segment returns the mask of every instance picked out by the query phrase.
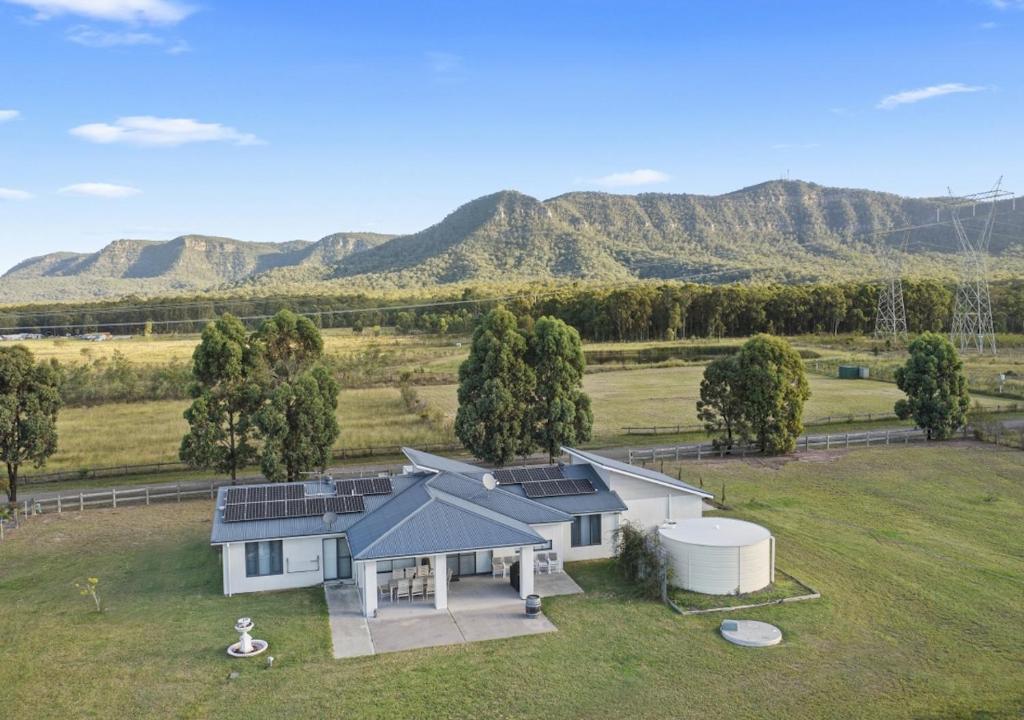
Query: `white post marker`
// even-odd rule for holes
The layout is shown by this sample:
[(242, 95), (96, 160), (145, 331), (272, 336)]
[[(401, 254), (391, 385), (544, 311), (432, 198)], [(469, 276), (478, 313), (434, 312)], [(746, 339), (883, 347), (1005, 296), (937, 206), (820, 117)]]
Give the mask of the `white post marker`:
[(526, 600), (527, 596), (534, 593), (534, 551), (532, 546), (523, 546), (521, 550), (520, 565), (520, 598)]
[(363, 612), (365, 617), (369, 618), (375, 615), (377, 608), (377, 565), (376, 560), (364, 561), (362, 570), (363, 574), (362, 590), (363, 606)]
[(447, 600), (448, 591), (447, 572), (447, 562), (445, 554), (437, 554), (432, 556), (432, 562), (434, 569), (434, 605), (435, 609), (446, 609), (448, 605)]

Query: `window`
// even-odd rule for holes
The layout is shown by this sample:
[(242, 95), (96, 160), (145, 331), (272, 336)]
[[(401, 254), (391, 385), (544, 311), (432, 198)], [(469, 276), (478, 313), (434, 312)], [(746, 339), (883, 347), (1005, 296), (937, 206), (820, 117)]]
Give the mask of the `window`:
[(415, 567), (416, 563), (416, 558), (402, 558), (393, 560), (377, 560), (377, 573), (380, 574), (390, 573), (394, 570), (411, 567)]
[(282, 547), (282, 541), (277, 541), (250, 542), (245, 544), (246, 566), (246, 577), (277, 575), (283, 573)]
[(575, 547), (584, 546), (602, 545), (601, 518), (600, 514), (575, 516), (574, 517), (571, 530), (571, 546)]
[(545, 543), (532, 546), (535, 551), (545, 551), (552, 550), (553, 544), (551, 539), (548, 539)]

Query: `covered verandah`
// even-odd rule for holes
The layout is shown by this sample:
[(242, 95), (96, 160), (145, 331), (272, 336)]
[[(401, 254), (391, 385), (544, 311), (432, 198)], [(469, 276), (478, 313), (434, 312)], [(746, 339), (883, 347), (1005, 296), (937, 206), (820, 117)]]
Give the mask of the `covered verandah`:
[[(486, 580), (486, 587), (502, 586), (513, 597), (508, 568), (512, 560), (518, 563), (518, 596), (521, 600), (534, 593), (536, 572), (541, 567), (547, 569), (547, 562), (537, 563), (537, 552), (532, 544), (514, 548), (495, 548), (473, 551), (486, 565), (486, 572), (477, 573), (476, 561), (471, 575), (463, 576), (458, 565), (460, 556), (466, 555), (466, 548), (457, 552), (360, 561), (356, 564), (357, 582), (360, 591), (362, 612), (366, 618), (376, 617), (386, 609), (390, 612), (404, 605), (429, 606), (437, 610), (447, 610), (452, 593), (468, 587), (471, 581)], [(504, 559), (504, 570), (496, 578), (490, 565)], [(482, 584), (473, 582), (474, 588)]]

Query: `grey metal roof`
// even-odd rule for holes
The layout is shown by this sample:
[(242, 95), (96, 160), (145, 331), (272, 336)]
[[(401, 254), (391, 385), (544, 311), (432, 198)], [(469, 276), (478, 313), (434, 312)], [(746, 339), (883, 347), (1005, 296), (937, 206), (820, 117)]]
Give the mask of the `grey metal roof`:
[(353, 554), (354, 559), (362, 560), (467, 551), (481, 549), (539, 544), (545, 542), (541, 536), (525, 525), (504, 523), (439, 498), (432, 498), (429, 502), (367, 548)]
[(472, 502), (477, 505), (500, 513), (510, 518), (529, 524), (569, 522), (572, 518), (570, 514), (519, 494), (514, 493), (502, 486), (488, 491), (480, 481), (451, 473), (442, 473), (429, 480), (429, 486)]
[(403, 446), (402, 451), (412, 464), (419, 468), (436, 472), (446, 472), (465, 475), (471, 478), (479, 478), (488, 471), (475, 465), (435, 455)]
[(606, 457), (567, 447), (561, 447), (563, 451), (586, 462), (606, 469), (625, 473), (661, 484), (670, 486), (709, 499), (714, 498), (712, 494), (662, 473), (638, 466), (632, 465)]

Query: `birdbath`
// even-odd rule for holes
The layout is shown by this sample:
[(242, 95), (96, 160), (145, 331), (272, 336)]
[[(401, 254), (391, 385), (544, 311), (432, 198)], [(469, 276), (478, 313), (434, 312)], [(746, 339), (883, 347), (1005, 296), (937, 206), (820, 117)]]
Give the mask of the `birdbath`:
[(254, 627), (253, 621), (248, 617), (242, 617), (237, 620), (234, 629), (240, 634), (239, 641), (228, 648), (227, 653), (233, 657), (249, 657), (257, 655), (263, 652), (269, 647), (266, 641), (252, 638), (250, 632)]

